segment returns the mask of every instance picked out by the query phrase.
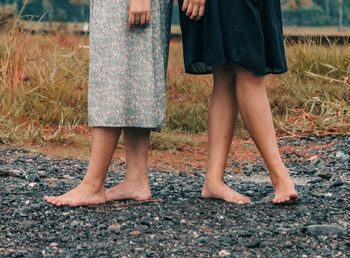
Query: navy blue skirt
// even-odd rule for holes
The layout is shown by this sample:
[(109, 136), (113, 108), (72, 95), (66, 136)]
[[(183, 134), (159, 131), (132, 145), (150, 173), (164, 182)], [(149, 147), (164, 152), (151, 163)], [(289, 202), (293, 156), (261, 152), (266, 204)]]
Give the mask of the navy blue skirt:
[(184, 53), (185, 69), (187, 73), (196, 74), (205, 74), (212, 73), (213, 66), (219, 64), (235, 64), (245, 68), (259, 76), (263, 76), (271, 73), (278, 74), (286, 72), (287, 68), (285, 53), (281, 12), (281, 5), (279, 0), (207, 0), (206, 5), (206, 11), (204, 17), (199, 21), (191, 21), (181, 9), (183, 0), (179, 0), (180, 14)]

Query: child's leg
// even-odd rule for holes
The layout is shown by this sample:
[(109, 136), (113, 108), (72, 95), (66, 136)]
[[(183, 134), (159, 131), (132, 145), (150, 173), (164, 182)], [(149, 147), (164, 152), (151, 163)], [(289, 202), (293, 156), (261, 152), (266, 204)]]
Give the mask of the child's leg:
[(238, 193), (228, 187), (224, 182), (224, 175), (227, 159), (231, 145), (233, 136), (233, 133), (238, 113), (238, 108), (235, 93), (235, 82), (233, 70), (231, 65), (221, 65), (214, 68), (214, 87), (209, 109), (209, 148), (208, 171), (202, 193), (202, 197), (207, 198), (215, 198), (222, 199), (228, 202), (238, 203), (242, 204), (251, 202), (249, 198)]
[(148, 164), (147, 166), (148, 153), (150, 142), (150, 131), (145, 129), (137, 128), (126, 128), (124, 131), (125, 140), (126, 158), (126, 162), (127, 166), (126, 173), (124, 181), (110, 189), (106, 190), (106, 195), (107, 201), (118, 200), (147, 200), (151, 198), (151, 193), (148, 178)]
[(121, 131), (121, 128), (93, 128), (93, 134), (91, 156), (87, 173), (80, 185), (68, 192), (60, 196), (52, 197), (45, 196), (44, 199), (48, 202), (57, 206), (68, 205), (72, 206), (89, 205), (105, 203), (106, 199), (104, 185), (106, 174), (110, 165), (112, 157), (119, 139)]
[(270, 172), (271, 181), (275, 188), (276, 194), (273, 201), (276, 203), (281, 203), (296, 199), (298, 196), (288, 170), (285, 166), (280, 155), (273, 123), (272, 115), (267, 95), (266, 88), (265, 78), (256, 76), (244, 68), (239, 67), (235, 67), (236, 75), (236, 91), (240, 112), (245, 123), (250, 133), (265, 161)]

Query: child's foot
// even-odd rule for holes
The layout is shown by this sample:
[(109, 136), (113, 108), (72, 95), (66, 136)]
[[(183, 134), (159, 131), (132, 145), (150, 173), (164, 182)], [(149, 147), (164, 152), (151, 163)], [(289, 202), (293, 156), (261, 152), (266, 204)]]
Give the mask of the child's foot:
[(49, 203), (56, 206), (85, 206), (102, 204), (106, 202), (105, 190), (104, 187), (98, 189), (93, 185), (88, 184), (83, 181), (79, 186), (62, 195), (58, 196), (44, 196), (44, 200)]
[(107, 201), (124, 200), (134, 200), (139, 201), (150, 200), (151, 198), (151, 191), (148, 182), (133, 182), (125, 180), (119, 184), (105, 191)]
[(252, 203), (251, 199), (250, 198), (239, 193), (235, 191), (225, 184), (224, 182), (212, 183), (205, 182), (201, 194), (202, 198), (207, 198), (220, 199), (230, 203), (241, 204), (248, 204)]
[(271, 174), (271, 181), (275, 189), (275, 196), (273, 200), (273, 203), (277, 204), (281, 204), (293, 202), (297, 200), (298, 198), (298, 194), (295, 188), (295, 185), (291, 177), (287, 168), (284, 168), (277, 173)]

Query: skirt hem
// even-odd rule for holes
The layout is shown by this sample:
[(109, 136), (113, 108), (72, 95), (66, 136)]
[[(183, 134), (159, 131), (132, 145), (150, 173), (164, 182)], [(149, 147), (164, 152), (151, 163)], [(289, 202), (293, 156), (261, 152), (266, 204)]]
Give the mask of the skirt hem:
[(259, 76), (265, 76), (271, 74), (276, 74), (274, 75), (282, 74), (288, 72), (288, 68), (279, 68), (281, 69), (273, 68), (266, 68), (265, 72), (260, 72), (254, 71), (246, 66), (242, 64), (235, 62), (230, 61), (226, 61), (224, 62), (211, 63), (207, 62), (201, 62), (188, 65), (185, 65), (185, 72), (189, 74), (198, 75), (212, 74), (213, 72), (213, 66), (218, 65), (227, 64), (236, 65), (246, 69), (253, 73), (254, 75)]
[(145, 129), (149, 129), (150, 131), (161, 132), (161, 131), (164, 126), (159, 126), (155, 127), (151, 126), (147, 126), (131, 125), (123, 125), (117, 124), (113, 125), (109, 124), (108, 125), (104, 124), (88, 123), (89, 128), (90, 127), (97, 128), (136, 128)]

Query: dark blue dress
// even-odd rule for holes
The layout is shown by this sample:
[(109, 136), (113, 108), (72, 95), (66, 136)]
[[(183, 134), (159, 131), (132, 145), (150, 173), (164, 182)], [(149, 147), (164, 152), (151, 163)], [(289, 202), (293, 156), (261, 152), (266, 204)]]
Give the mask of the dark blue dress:
[(286, 72), (287, 68), (284, 45), (282, 21), (281, 16), (281, 5), (279, 0), (207, 0), (206, 5), (206, 11), (202, 20), (198, 21), (193, 21), (188, 18), (185, 13), (181, 11), (183, 0), (179, 0), (180, 14), (184, 51), (185, 67), (186, 73), (197, 74), (204, 74), (211, 73), (214, 65), (229, 63), (241, 66), (249, 70), (260, 77), (271, 73), (278, 74)]

